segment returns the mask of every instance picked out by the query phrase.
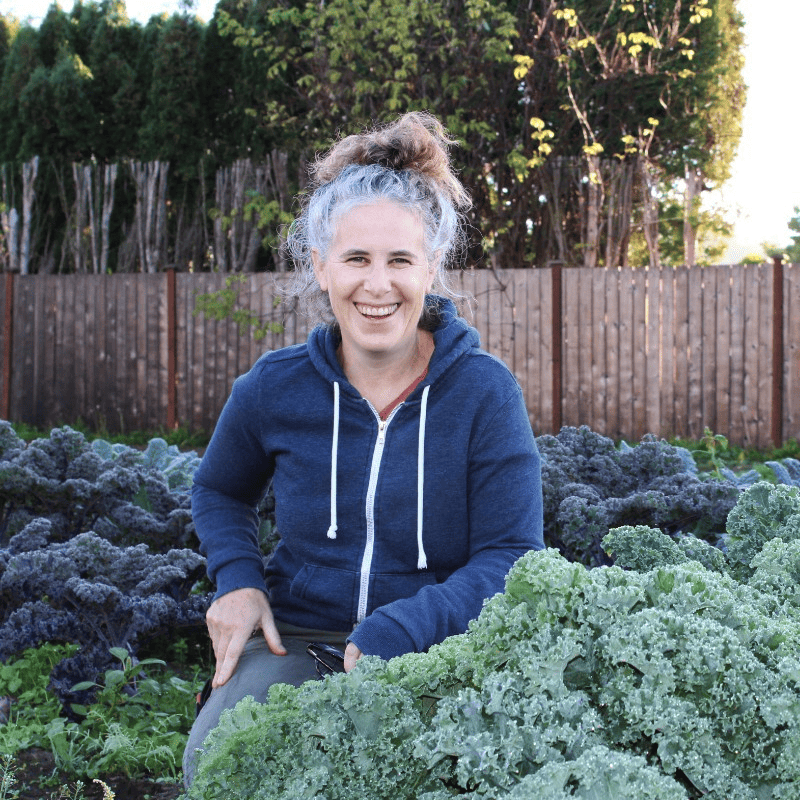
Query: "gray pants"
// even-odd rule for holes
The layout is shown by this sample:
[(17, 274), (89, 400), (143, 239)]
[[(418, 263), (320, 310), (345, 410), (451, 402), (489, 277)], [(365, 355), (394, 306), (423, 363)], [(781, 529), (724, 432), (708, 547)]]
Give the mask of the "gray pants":
[(275, 656), (269, 649), (261, 633), (248, 641), (233, 675), (226, 684), (213, 690), (192, 727), (184, 754), (183, 763), (184, 786), (188, 789), (194, 777), (196, 755), (208, 735), (216, 726), (223, 711), (234, 706), (246, 696), (252, 696), (259, 702), (265, 702), (270, 688), (273, 684), (282, 683), (298, 686), (308, 680), (318, 678), (314, 660), (306, 651), (307, 643), (314, 641), (326, 642), (344, 651), (349, 633), (298, 628), (284, 623), (276, 622), (283, 644), (288, 653), (284, 656)]

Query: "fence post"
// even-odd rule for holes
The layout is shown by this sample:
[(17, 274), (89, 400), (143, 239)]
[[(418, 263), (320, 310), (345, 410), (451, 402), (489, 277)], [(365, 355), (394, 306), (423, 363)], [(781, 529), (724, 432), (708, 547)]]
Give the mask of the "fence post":
[(775, 256), (773, 260), (772, 347), (772, 381), (771, 438), (774, 446), (779, 447), (783, 442), (783, 384), (784, 352), (783, 329), (784, 308), (783, 265), (781, 256)]
[(0, 397), (0, 419), (9, 420), (10, 414), (12, 366), (13, 305), (14, 273), (8, 271), (5, 275), (5, 293), (3, 335), (3, 391)]
[(167, 276), (167, 349), (168, 353), (167, 372), (167, 430), (173, 430), (178, 427), (177, 414), (177, 402), (176, 363), (177, 359), (176, 350), (177, 345), (176, 304), (176, 272), (174, 268), (166, 270)]
[(562, 278), (562, 266), (559, 262), (551, 266), (552, 286), (551, 306), (552, 310), (552, 354), (553, 358), (552, 371), (552, 420), (553, 434), (558, 434), (562, 426), (562, 373), (563, 339)]

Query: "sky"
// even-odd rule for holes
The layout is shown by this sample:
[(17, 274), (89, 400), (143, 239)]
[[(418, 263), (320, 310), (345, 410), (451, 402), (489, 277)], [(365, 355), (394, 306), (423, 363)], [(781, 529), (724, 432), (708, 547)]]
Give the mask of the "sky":
[[(796, 100), (797, 68), (796, 47), (800, 26), (800, 3), (796, 0), (738, 0), (738, 7), (745, 20), (745, 59), (744, 78), (749, 90), (743, 116), (743, 131), (731, 178), (706, 205), (726, 208), (734, 225), (734, 235), (721, 262), (736, 263), (748, 254), (762, 254), (762, 242), (785, 246), (792, 240), (787, 223), (795, 216), (794, 207), (800, 205), (800, 108)], [(154, 14), (171, 13), (179, 9), (179, 0), (125, 0), (129, 17), (144, 23)], [(52, 0), (0, 0), (0, 11), (38, 24)], [(199, 0), (195, 5), (195, 14), (206, 22), (213, 14), (216, 0)], [(71, 8), (71, 0), (61, 0), (62, 7)]]

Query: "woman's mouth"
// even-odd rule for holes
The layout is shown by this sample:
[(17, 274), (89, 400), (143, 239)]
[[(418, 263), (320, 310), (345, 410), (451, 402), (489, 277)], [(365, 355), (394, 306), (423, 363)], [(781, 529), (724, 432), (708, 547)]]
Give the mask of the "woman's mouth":
[(356, 303), (355, 306), (358, 311), (364, 316), (375, 319), (387, 317), (393, 314), (399, 307), (399, 303), (380, 306), (365, 305)]

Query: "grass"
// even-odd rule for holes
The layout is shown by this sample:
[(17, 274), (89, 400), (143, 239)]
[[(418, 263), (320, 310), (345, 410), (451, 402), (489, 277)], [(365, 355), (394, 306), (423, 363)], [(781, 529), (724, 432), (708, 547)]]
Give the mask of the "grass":
[[(111, 443), (125, 444), (134, 447), (145, 447), (152, 438), (162, 438), (170, 445), (176, 445), (182, 450), (195, 450), (203, 448), (208, 444), (210, 437), (206, 431), (191, 431), (182, 427), (170, 430), (164, 429), (152, 431), (135, 431), (124, 433), (112, 433), (105, 429), (94, 429), (80, 421), (73, 423), (69, 423), (69, 427), (82, 433), (87, 440), (102, 439)], [(10, 423), (18, 436), (25, 441), (29, 442), (39, 438), (49, 438), (51, 428), (42, 429), (23, 423)]]

